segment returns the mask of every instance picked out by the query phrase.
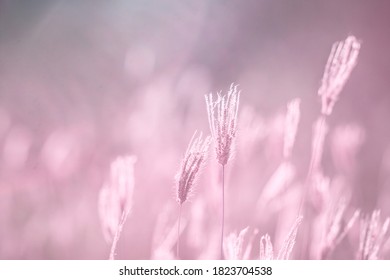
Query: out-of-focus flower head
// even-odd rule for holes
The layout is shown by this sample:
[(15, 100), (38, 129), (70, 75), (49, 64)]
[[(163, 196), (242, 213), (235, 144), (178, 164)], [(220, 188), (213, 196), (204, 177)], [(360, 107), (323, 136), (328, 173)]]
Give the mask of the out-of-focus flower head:
[(110, 175), (108, 180), (101, 189), (99, 199), (99, 210), (104, 236), (108, 243), (112, 242), (120, 224), (122, 219), (128, 215), (131, 210), (133, 198), (134, 184), (134, 165), (136, 161), (136, 156), (124, 156), (116, 158), (111, 164), (110, 171)]
[(361, 44), (354, 36), (350, 36), (345, 39), (347, 40), (334, 43), (331, 50), (324, 72), (321, 85), (318, 91), (318, 93), (322, 101), (322, 114), (327, 115), (331, 114), (335, 104), (339, 97), (340, 93), (342, 90), (352, 71), (356, 65)]

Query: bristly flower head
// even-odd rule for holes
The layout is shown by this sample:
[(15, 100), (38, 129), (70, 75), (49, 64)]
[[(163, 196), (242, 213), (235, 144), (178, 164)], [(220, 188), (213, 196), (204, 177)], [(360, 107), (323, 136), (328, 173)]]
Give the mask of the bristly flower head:
[(272, 260), (274, 259), (274, 255), (273, 246), (269, 235), (267, 234), (265, 235), (263, 235), (260, 240), (260, 260)]
[(219, 92), (218, 95), (217, 100), (213, 100), (213, 96), (211, 93), (205, 96), (211, 133), (215, 147), (217, 160), (221, 165), (225, 165), (231, 157), (233, 141), (236, 134), (237, 124), (237, 119), (239, 103), (240, 91), (237, 90), (238, 85), (231, 84), (230, 89), (227, 95), (221, 96)]
[[(252, 242), (258, 231), (256, 230), (251, 233), (250, 234), (249, 227), (242, 229), (238, 234), (235, 232), (230, 233), (224, 241), (224, 254), (226, 259), (231, 260), (244, 260), (249, 258), (250, 251), (252, 250)], [(244, 240), (247, 239), (247, 241)]]
[(361, 44), (354, 36), (349, 36), (346, 40), (334, 43), (332, 47), (331, 52), (326, 65), (322, 80), (321, 86), (318, 92), (322, 99), (322, 114), (326, 115), (330, 115), (336, 102), (338, 99), (339, 95), (342, 90), (352, 71), (356, 65)]
[(209, 147), (212, 137), (208, 136), (204, 139), (202, 139), (202, 133), (196, 137), (196, 132), (195, 132), (190, 142), (183, 159), (178, 173), (176, 177), (177, 183), (177, 199), (180, 204), (184, 203), (187, 199), (189, 194), (200, 171), (204, 165), (206, 160)]
[[(301, 223), (303, 218), (302, 216), (298, 216), (295, 221), (288, 235), (284, 241), (276, 259), (279, 260), (288, 260), (296, 242), (296, 240), (298, 229)], [(273, 246), (269, 235), (267, 234), (261, 237), (260, 242), (260, 260), (271, 260), (275, 259)]]
[(327, 259), (335, 248), (336, 248), (347, 235), (350, 231), (355, 223), (358, 219), (360, 215), (360, 210), (355, 210), (351, 217), (347, 220), (345, 220), (345, 214), (347, 207), (347, 201), (343, 196), (340, 200), (335, 202), (328, 206), (326, 218), (326, 230), (324, 233), (322, 244), (320, 247), (321, 249), (321, 259)]
[(131, 209), (134, 186), (134, 165), (136, 161), (136, 156), (125, 156), (123, 157), (119, 157), (111, 163), (109, 180), (107, 182), (100, 191), (99, 202), (99, 210), (103, 229), (103, 233), (108, 243), (112, 242), (117, 231), (121, 224), (127, 216)]
[(297, 98), (293, 100), (287, 105), (287, 111), (285, 123), (284, 147), (283, 154), (285, 158), (289, 158), (291, 155), (295, 140), (298, 126), (300, 118), (300, 99)]
[(388, 232), (390, 224), (390, 218), (388, 218), (381, 224), (380, 214), (381, 216), (380, 210), (376, 210), (369, 216), (362, 220), (360, 234), (360, 239), (358, 257), (364, 260), (374, 260), (380, 258), (380, 252), (387, 240), (389, 239)]
[(288, 260), (296, 242), (297, 233), (299, 227), (302, 222), (303, 218), (302, 216), (298, 216), (295, 221), (288, 235), (284, 241), (282, 246), (279, 251), (277, 259), (280, 260)]

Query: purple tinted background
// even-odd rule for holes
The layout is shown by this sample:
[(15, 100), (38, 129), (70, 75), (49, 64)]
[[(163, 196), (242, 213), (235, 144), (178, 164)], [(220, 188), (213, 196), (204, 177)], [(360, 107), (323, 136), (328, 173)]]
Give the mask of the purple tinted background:
[[(390, 100), (388, 92), (390, 86), (388, 45), (390, 38), (388, 33), (390, 4), (385, 1), (261, 1), (124, 1), (2, 1), (0, 5), (0, 259), (103, 259), (107, 257), (108, 247), (101, 232), (97, 208), (98, 193), (108, 173), (110, 163), (117, 155), (134, 154), (139, 158), (135, 170), (135, 193), (133, 211), (127, 223), (118, 248), (118, 258), (142, 259), (150, 258), (152, 249), (151, 240), (158, 215), (166, 205), (175, 206), (174, 177), (187, 143), (195, 129), (209, 132), (203, 94), (227, 89), (231, 82), (238, 82), (242, 91), (241, 108), (249, 107), (264, 119), (271, 119), (283, 112), (287, 102), (296, 96), (302, 99), (302, 116), (293, 157), (301, 180), (305, 176), (310, 155), (309, 147), (313, 123), (321, 107), (316, 94), (331, 45), (351, 34), (362, 40), (362, 48), (358, 64), (346, 86), (329, 121), (332, 129), (339, 125), (354, 123), (362, 126), (366, 133), (365, 141), (358, 155), (356, 172), (351, 177), (353, 188), (352, 205), (367, 211), (380, 207), (385, 215), (389, 215), (389, 134)], [(249, 218), (251, 201), (269, 178), (280, 159), (280, 151), (266, 156), (261, 142), (246, 162), (231, 167), (231, 193), (237, 195), (230, 199), (230, 229), (240, 229), (251, 223)], [(325, 172), (332, 177), (337, 172), (329, 147), (325, 147), (323, 164)], [(204, 172), (193, 198), (210, 195), (206, 184), (208, 172)]]

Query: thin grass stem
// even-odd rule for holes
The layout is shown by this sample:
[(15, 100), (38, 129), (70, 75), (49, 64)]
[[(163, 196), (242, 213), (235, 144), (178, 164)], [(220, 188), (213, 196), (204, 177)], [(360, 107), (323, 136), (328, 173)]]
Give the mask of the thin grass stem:
[(115, 260), (115, 257), (117, 245), (118, 242), (125, 222), (127, 218), (129, 212), (123, 210), (120, 222), (118, 225), (117, 230), (114, 237), (111, 248), (110, 253), (109, 260)]
[(222, 216), (221, 220), (222, 224), (221, 229), (221, 238), (220, 251), (220, 255), (221, 259), (224, 259), (223, 249), (224, 237), (224, 231), (225, 207), (225, 197), (224, 190), (225, 184), (224, 180), (225, 174), (225, 167), (226, 166), (222, 165)]
[(181, 220), (182, 204), (179, 205), (178, 223), (177, 240), (177, 246), (176, 251), (177, 259), (180, 259), (180, 234)]

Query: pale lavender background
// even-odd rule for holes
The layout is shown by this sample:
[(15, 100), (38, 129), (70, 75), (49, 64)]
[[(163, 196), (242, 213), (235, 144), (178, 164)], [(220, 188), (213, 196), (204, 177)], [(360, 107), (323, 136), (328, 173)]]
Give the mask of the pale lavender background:
[[(153, 229), (159, 212), (168, 204), (175, 205), (174, 177), (187, 143), (195, 129), (209, 132), (203, 94), (228, 88), (231, 82), (238, 82), (242, 90), (241, 107), (250, 106), (264, 118), (270, 118), (283, 111), (287, 102), (296, 96), (302, 99), (302, 118), (293, 160), (298, 167), (300, 179), (304, 178), (310, 154), (309, 147), (312, 124), (320, 109), (316, 93), (331, 44), (352, 34), (363, 41), (358, 65), (343, 92), (329, 121), (331, 127), (352, 122), (360, 125), (366, 130), (366, 140), (358, 156), (358, 169), (353, 179), (352, 205), (368, 211), (380, 206), (385, 216), (389, 214), (389, 175), (390, 62), (389, 47), (390, 3), (386, 1), (264, 1), (198, 1), (124, 1), (54, 1), (0, 0), (0, 259), (103, 259), (107, 257), (109, 246), (103, 241), (97, 209), (97, 195), (107, 175), (110, 161), (118, 155), (133, 154), (138, 156), (135, 173), (136, 186), (133, 212), (126, 225), (118, 250), (119, 258), (140, 259), (150, 258)], [(257, 194), (279, 160), (277, 153), (273, 162), (265, 159), (248, 161), (243, 165), (235, 167), (231, 189), (241, 189), (230, 207), (230, 229), (240, 229), (248, 224), (251, 211), (239, 205), (251, 205), (250, 196)], [(336, 173), (329, 148), (325, 148), (324, 169), (331, 176)], [(207, 195), (204, 173), (195, 195)], [(264, 156), (263, 148), (258, 146), (259, 158)], [(247, 174), (240, 184), (239, 174)]]

